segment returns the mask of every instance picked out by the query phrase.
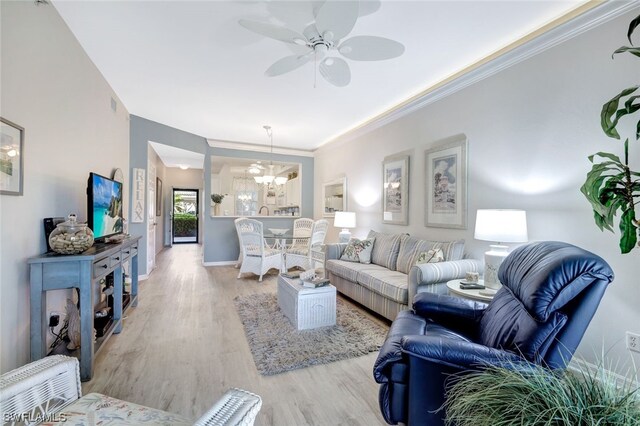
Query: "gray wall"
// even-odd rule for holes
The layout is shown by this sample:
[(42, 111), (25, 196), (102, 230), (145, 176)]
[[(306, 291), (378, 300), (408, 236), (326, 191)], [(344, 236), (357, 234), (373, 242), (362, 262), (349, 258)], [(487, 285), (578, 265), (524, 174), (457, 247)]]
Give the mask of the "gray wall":
[[(204, 212), (201, 216), (203, 259), (204, 263), (228, 262), (237, 260), (239, 249), (232, 217), (210, 217), (208, 209), (211, 190), (211, 157), (232, 157), (265, 160), (272, 158), (270, 153), (217, 148), (210, 148), (205, 138), (158, 123), (133, 115), (132, 114), (130, 136), (131, 141), (130, 154), (130, 168), (146, 168), (149, 157), (148, 141), (164, 144), (199, 153), (205, 154), (203, 175), (204, 183), (197, 188), (204, 188), (201, 200)], [(273, 160), (277, 161), (301, 163), (302, 167), (301, 196), (301, 217), (313, 217), (314, 159), (309, 157), (289, 155), (273, 154)], [(142, 236), (140, 247), (140, 275), (148, 274), (146, 263), (147, 253), (146, 232), (146, 212), (145, 223), (130, 223), (130, 234)], [(293, 219), (275, 218), (262, 218), (267, 227), (292, 227)], [(165, 182), (164, 189), (166, 202), (170, 182)], [(165, 229), (164, 226), (157, 229)]]
[[(131, 115), (130, 128), (130, 168), (142, 168), (146, 170), (148, 165), (149, 153), (148, 142), (156, 142), (203, 154), (207, 153), (208, 145), (205, 138), (133, 115)], [(144, 275), (148, 273), (146, 264), (147, 254), (147, 240), (146, 236), (147, 230), (147, 216), (145, 211), (145, 222), (141, 223), (130, 223), (129, 228), (130, 234), (142, 236), (139, 246), (139, 271), (140, 275)], [(165, 227), (158, 227), (158, 234)], [(161, 235), (157, 235), (156, 240), (161, 239)]]
[[(33, 1), (17, 2), (1, 1), (0, 6), (0, 88), (1, 116), (25, 128), (24, 155), (24, 194), (20, 196), (0, 195), (0, 374), (29, 362), (29, 335), (30, 319), (28, 258), (46, 252), (42, 218), (77, 213), (80, 220), (86, 220), (87, 212), (86, 188), (90, 171), (109, 177), (115, 167), (122, 169), (124, 176), (124, 212), (128, 212), (129, 172), (129, 131), (128, 112), (82, 48), (52, 5), (35, 6)], [(49, 291), (47, 311), (65, 312), (65, 300), (72, 292), (65, 290)], [(116, 112), (111, 109), (111, 98), (117, 102)]]
[[(211, 171), (211, 160), (215, 157), (227, 157), (246, 158), (260, 160), (268, 160), (272, 158), (275, 161), (301, 164), (301, 217), (313, 217), (314, 203), (313, 191), (314, 187), (314, 159), (310, 157), (276, 154), (269, 153), (217, 148), (209, 148), (209, 152), (205, 160), (205, 176), (210, 177)], [(214, 217), (204, 214), (204, 233), (205, 237), (204, 252), (204, 263), (210, 263), (235, 261), (238, 257), (239, 249), (233, 217)], [(271, 227), (292, 229), (294, 219), (279, 218), (259, 218), (265, 225), (265, 229)], [(205, 178), (205, 200), (208, 201), (211, 190), (211, 178)]]
[[(638, 248), (632, 254), (621, 255), (618, 248), (619, 234), (603, 233), (596, 228), (590, 206), (579, 190), (590, 167), (587, 156), (599, 151), (608, 151), (622, 155), (622, 143), (606, 137), (600, 127), (600, 111), (604, 103), (625, 88), (638, 84), (640, 60), (629, 55), (618, 55), (612, 60), (611, 53), (620, 46), (627, 44), (626, 33), (629, 23), (640, 11), (636, 10), (585, 33), (354, 140), (340, 140), (316, 151), (316, 216), (321, 215), (321, 183), (333, 179), (338, 173), (345, 173), (348, 181), (349, 209), (357, 212), (358, 227), (353, 235), (364, 236), (370, 228), (391, 232), (407, 232), (416, 236), (442, 240), (465, 239), (467, 252), (480, 260), (489, 243), (473, 240), (476, 210), (480, 208), (514, 208), (527, 210), (530, 240), (561, 240), (580, 246), (601, 256), (611, 265), (616, 274), (578, 351), (579, 355), (591, 361), (605, 349), (612, 348), (609, 357), (629, 362), (630, 354), (624, 347), (625, 330), (640, 332), (640, 291), (638, 279)], [(424, 151), (441, 139), (461, 133), (466, 134), (469, 140), (468, 225), (466, 230), (424, 227)], [(405, 150), (411, 150), (409, 226), (385, 225), (381, 223), (381, 163), (384, 157)], [(633, 143), (631, 160), (636, 170), (640, 167), (640, 145)]]

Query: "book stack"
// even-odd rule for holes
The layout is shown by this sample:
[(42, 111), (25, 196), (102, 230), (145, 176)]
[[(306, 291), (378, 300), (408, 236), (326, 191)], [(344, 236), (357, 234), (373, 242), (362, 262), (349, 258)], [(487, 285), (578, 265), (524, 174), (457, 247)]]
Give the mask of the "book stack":
[(317, 277), (310, 279), (306, 280), (302, 280), (302, 285), (306, 288), (316, 288), (325, 286), (329, 284), (330, 283), (328, 278)]
[(292, 271), (288, 272), (285, 272), (281, 274), (283, 277), (291, 279), (295, 279), (300, 278), (300, 271)]

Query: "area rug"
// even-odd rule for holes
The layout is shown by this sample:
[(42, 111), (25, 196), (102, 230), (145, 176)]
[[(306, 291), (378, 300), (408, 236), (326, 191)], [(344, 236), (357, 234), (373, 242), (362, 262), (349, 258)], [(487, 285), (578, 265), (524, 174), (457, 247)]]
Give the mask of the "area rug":
[(276, 295), (271, 293), (264, 293), (250, 296), (236, 297), (234, 301), (245, 330), (247, 338), (258, 372), (267, 376), (302, 368), (360, 356), (380, 349), (389, 328), (372, 320), (356, 308), (337, 298), (336, 325), (309, 330), (297, 331), (279, 308)]

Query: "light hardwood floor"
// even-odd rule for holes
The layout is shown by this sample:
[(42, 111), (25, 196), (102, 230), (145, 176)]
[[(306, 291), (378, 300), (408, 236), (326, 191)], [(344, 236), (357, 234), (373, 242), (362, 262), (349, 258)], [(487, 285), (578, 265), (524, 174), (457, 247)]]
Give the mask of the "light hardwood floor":
[[(236, 279), (238, 270), (232, 267), (203, 267), (201, 261), (201, 246), (195, 245), (174, 245), (157, 256), (157, 267), (146, 281), (141, 282), (138, 307), (128, 310), (122, 334), (112, 336), (98, 356), (93, 380), (83, 384), (83, 393), (98, 392), (140, 404), (184, 415), (196, 419), (210, 407), (228, 388), (239, 387), (262, 395), (263, 405), (255, 425), (386, 425), (379, 412), (377, 399), (378, 387), (372, 377), (372, 367), (377, 354), (302, 369), (268, 377), (258, 374), (233, 302), (235, 296), (277, 291), (275, 271), (258, 284), (256, 277), (246, 273), (246, 278)], [(378, 322), (388, 323), (373, 316)]]

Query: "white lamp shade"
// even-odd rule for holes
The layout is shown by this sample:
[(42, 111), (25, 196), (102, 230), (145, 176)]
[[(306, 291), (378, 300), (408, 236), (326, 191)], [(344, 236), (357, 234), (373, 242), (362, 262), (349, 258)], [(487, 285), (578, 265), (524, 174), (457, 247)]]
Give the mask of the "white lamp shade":
[(263, 177), (261, 176), (254, 176), (254, 181), (255, 179), (256, 183), (261, 184), (263, 183)]
[(526, 212), (522, 210), (480, 209), (477, 212), (474, 238), (478, 240), (506, 243), (524, 242), (528, 241), (527, 225), (526, 220)]
[(336, 212), (334, 219), (334, 227), (341, 228), (356, 228), (356, 216), (355, 212)]
[(264, 175), (263, 178), (263, 183), (265, 184), (269, 184), (273, 182), (274, 178), (274, 176), (272, 175)]

